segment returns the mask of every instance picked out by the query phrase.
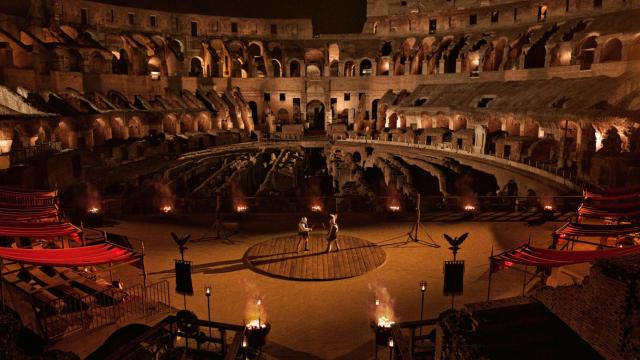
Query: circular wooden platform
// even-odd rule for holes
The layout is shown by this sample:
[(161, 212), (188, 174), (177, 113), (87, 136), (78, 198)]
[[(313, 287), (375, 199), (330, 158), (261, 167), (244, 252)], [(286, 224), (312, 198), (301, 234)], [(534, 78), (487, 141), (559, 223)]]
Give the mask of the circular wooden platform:
[(350, 236), (339, 236), (340, 251), (335, 252), (335, 245), (331, 253), (325, 253), (327, 242), (322, 234), (313, 234), (309, 241), (309, 252), (297, 252), (296, 246), (298, 241), (298, 234), (271, 239), (255, 245), (248, 249), (245, 254), (244, 259), (254, 271), (267, 275), (285, 279), (298, 280), (334, 280), (355, 277), (366, 273), (382, 265), (387, 257), (384, 250), (369, 241)]

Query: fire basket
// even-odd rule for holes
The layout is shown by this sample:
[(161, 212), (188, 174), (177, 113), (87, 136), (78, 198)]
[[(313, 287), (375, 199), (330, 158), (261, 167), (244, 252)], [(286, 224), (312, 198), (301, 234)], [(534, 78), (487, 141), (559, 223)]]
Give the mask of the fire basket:
[(391, 337), (391, 328), (394, 322), (389, 320), (385, 318), (379, 318), (378, 322), (372, 321), (370, 325), (375, 334), (375, 340), (377, 345), (382, 346), (387, 346), (388, 342)]
[(551, 205), (545, 205), (543, 208), (543, 218), (546, 220), (553, 220), (555, 217), (555, 213), (554, 215), (555, 210), (553, 206)]
[(471, 204), (468, 204), (463, 207), (464, 215), (464, 216), (466, 219), (470, 219), (472, 218), (476, 215), (477, 211), (477, 209), (475, 205)]
[(271, 326), (269, 323), (259, 323), (256, 321), (252, 321), (246, 325), (246, 335), (247, 345), (249, 348), (258, 349), (263, 347), (266, 343), (266, 339), (269, 332), (270, 332)]

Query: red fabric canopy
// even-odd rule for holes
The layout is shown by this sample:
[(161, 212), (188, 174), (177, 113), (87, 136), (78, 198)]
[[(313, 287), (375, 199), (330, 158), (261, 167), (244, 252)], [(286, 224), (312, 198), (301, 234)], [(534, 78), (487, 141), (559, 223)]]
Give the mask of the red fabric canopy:
[[(528, 245), (525, 245), (520, 247), (489, 258), (494, 263), (501, 265), (510, 266), (516, 264), (531, 266), (537, 266), (554, 267), (594, 261), (598, 259), (610, 258), (640, 253), (640, 246), (634, 246), (601, 250), (581, 251), (568, 251), (554, 250), (535, 248)], [(492, 271), (497, 271), (492, 265)]]
[(585, 191), (584, 195), (585, 199), (590, 198), (608, 200), (618, 200), (631, 198), (636, 197), (640, 197), (640, 185), (634, 185), (628, 187), (611, 189), (599, 191)]
[(57, 207), (53, 206), (49, 206), (47, 207), (21, 208), (4, 208), (0, 207), (0, 221), (17, 221), (24, 222), (33, 221), (43, 221), (47, 220), (52, 221), (57, 221), (59, 213)]
[(131, 250), (111, 244), (101, 244), (99, 245), (61, 249), (29, 249), (7, 248), (0, 248), (0, 258), (11, 261), (42, 266), (61, 266), (65, 267), (82, 266), (89, 266), (128, 261), (137, 259), (140, 255)]
[(618, 200), (614, 201), (595, 201), (587, 200), (582, 202), (582, 204), (588, 206), (600, 209), (601, 210), (614, 210), (623, 209), (636, 208), (640, 207), (640, 198), (636, 201), (622, 201)]
[(0, 221), (0, 236), (13, 237), (33, 237), (48, 238), (66, 236), (70, 236), (75, 240), (79, 240), (77, 234), (81, 232), (81, 230), (70, 223), (60, 222), (20, 222)]
[(0, 188), (0, 203), (4, 206), (42, 206), (53, 205), (56, 203), (57, 195), (57, 191), (48, 191), (28, 190), (16, 189)]
[(640, 224), (630, 224), (608, 225), (580, 224), (581, 223), (568, 223), (555, 231), (555, 234), (567, 236), (582, 236), (591, 237), (614, 236), (628, 235), (640, 232)]
[(582, 204), (578, 210), (578, 215), (582, 216), (598, 218), (625, 218), (623, 217), (631, 218), (640, 217), (640, 207), (635, 207), (613, 208), (605, 207), (594, 205), (586, 205)]

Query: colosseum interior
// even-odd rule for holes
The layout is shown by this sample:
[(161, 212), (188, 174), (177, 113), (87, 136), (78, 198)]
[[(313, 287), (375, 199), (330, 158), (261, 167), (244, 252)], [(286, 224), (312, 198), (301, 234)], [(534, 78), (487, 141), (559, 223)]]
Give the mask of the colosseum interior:
[[(242, 1), (225, 5), (234, 15), (194, 0), (172, 4), (113, 0), (1, 0), (0, 5), (0, 281), (2, 288), (0, 359), (460, 359), (640, 359), (640, 0), (352, 0), (361, 18), (318, 1), (308, 10), (295, 1)], [(317, 32), (315, 28), (331, 29), (337, 23), (362, 30), (353, 33)], [(286, 16), (270, 16), (278, 6), (292, 7)]]

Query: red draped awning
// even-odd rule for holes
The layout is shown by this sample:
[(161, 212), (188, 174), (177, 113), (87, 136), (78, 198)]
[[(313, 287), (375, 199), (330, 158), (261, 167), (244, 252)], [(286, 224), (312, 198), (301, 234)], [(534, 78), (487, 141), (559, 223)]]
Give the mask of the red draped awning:
[(640, 197), (640, 185), (634, 185), (628, 187), (611, 189), (607, 190), (597, 191), (586, 191), (584, 195), (585, 199), (589, 198), (607, 200), (619, 200), (637, 197)]
[[(535, 248), (528, 245), (525, 245), (520, 247), (489, 258), (494, 263), (501, 265), (510, 266), (514, 264), (533, 266), (537, 266), (554, 267), (581, 263), (590, 262), (600, 259), (610, 258), (640, 253), (640, 246), (634, 246), (599, 250), (583, 251), (568, 251), (554, 250)], [(495, 271), (494, 266), (491, 271)]]
[(4, 208), (0, 207), (0, 221), (18, 221), (22, 222), (37, 221), (57, 221), (59, 213), (57, 207), (53, 206), (46, 207), (24, 208)]
[(77, 234), (81, 232), (81, 230), (75, 226), (69, 223), (61, 222), (20, 222), (0, 221), (0, 236), (12, 237), (47, 238), (69, 236), (77, 240), (79, 240)]
[(570, 236), (603, 237), (601, 236), (616, 236), (627, 235), (636, 233), (640, 233), (640, 224), (630, 224), (608, 225), (580, 224), (581, 223), (568, 223), (555, 231), (555, 234)]
[(578, 211), (578, 215), (582, 216), (598, 218), (631, 218), (640, 217), (640, 207), (635, 207), (613, 208), (605, 207), (594, 205), (581, 205)]
[(53, 198), (57, 196), (57, 191), (41, 190), (32, 190), (13, 188), (0, 188), (0, 197), (8, 196), (21, 197), (36, 197), (49, 198)]
[(587, 206), (601, 210), (616, 210), (625, 209), (640, 208), (640, 201), (621, 201), (599, 201), (595, 202), (591, 201), (583, 201), (583, 205)]
[(89, 266), (120, 262), (125, 262), (135, 260), (139, 258), (139, 254), (131, 250), (111, 244), (101, 244), (99, 245), (61, 249), (29, 249), (7, 248), (0, 248), (0, 258), (14, 262), (44, 266), (60, 266), (64, 267), (85, 266)]
[(54, 205), (56, 201), (57, 195), (57, 191), (22, 190), (22, 189), (0, 188), (0, 202), (4, 207), (27, 206), (43, 206)]

